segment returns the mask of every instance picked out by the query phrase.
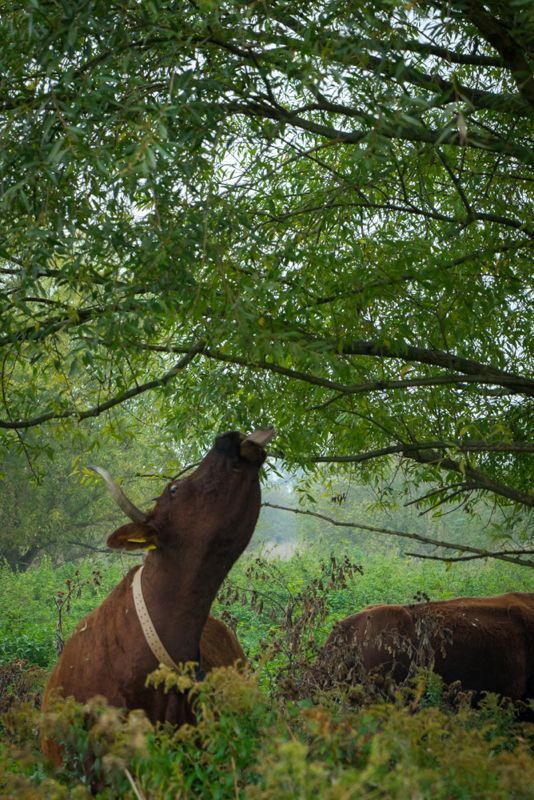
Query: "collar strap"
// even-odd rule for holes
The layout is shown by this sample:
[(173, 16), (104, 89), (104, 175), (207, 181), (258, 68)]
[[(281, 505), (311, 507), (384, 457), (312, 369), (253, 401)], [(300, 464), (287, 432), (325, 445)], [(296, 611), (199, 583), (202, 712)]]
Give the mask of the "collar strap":
[[(143, 596), (141, 582), (141, 577), (143, 566), (141, 566), (134, 575), (132, 586), (134, 603), (137, 615), (146, 641), (151, 651), (155, 657), (158, 663), (162, 663), (174, 670), (178, 669), (176, 662), (172, 659), (159, 637), (151, 619)], [(197, 681), (202, 681), (206, 676), (206, 674), (200, 665), (200, 647), (197, 653), (197, 665), (195, 668), (195, 676)]]
[(176, 670), (177, 665), (167, 651), (160, 639), (151, 619), (143, 596), (141, 584), (141, 576), (143, 569), (142, 565), (135, 573), (132, 586), (134, 603), (139, 621), (148, 646), (158, 662)]

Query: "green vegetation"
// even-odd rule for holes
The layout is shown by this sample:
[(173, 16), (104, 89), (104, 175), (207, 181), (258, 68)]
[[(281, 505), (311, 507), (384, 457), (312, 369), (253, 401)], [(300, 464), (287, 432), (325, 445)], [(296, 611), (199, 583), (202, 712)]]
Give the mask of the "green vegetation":
[[(57, 611), (55, 601), (58, 592), (66, 592), (68, 579), (80, 586), (80, 597), (74, 595), (70, 612), (64, 614), (63, 632), (67, 636), (82, 617), (100, 603), (127, 570), (140, 559), (126, 556), (110, 558), (101, 556), (58, 566), (45, 558), (40, 566), (22, 573), (13, 572), (5, 565), (0, 568), (2, 591), (0, 598), (0, 660), (3, 664), (19, 658), (42, 667), (50, 667), (55, 658)], [(490, 561), (451, 566), (438, 562), (416, 562), (391, 555), (377, 553), (361, 557), (363, 575), (356, 574), (345, 588), (334, 586), (325, 591), (326, 613), (317, 634), (319, 642), (333, 622), (370, 604), (381, 602), (413, 602), (420, 592), (434, 600), (464, 595), (488, 595), (509, 591), (528, 591), (533, 589), (533, 579), (529, 570)], [(298, 598), (321, 573), (321, 557), (312, 550), (305, 550), (287, 561), (260, 560), (258, 569), (256, 555), (244, 556), (234, 567), (213, 609), (214, 616), (228, 614), (235, 622), (238, 634), (252, 662), (257, 664), (265, 650), (266, 637), (281, 628), (288, 602), (298, 604)], [(352, 548), (341, 544), (337, 556), (340, 560), (347, 553), (352, 553)], [(260, 612), (258, 602), (251, 604), (254, 589), (264, 604)], [(100, 574), (99, 586), (91, 579), (96, 566)]]
[[(56, 776), (49, 775), (32, 749), (32, 730), (37, 714), (27, 707), (3, 716), (4, 741), (0, 746), (0, 789), (5, 797), (32, 798), (88, 798), (90, 782), (100, 799), (147, 797), (162, 800), (184, 798), (272, 800), (366, 798), (440, 800), (532, 800), (534, 775), (532, 730), (516, 726), (513, 713), (497, 704), (491, 696), (477, 712), (462, 706), (453, 714), (444, 702), (439, 683), (424, 676), (394, 704), (377, 704), (364, 708), (353, 708), (345, 699), (324, 697), (322, 705), (274, 701), (259, 689), (255, 679), (229, 670), (216, 670), (200, 685), (162, 668), (152, 679), (188, 688), (196, 702), (197, 728), (187, 726), (177, 731), (167, 726), (154, 730), (138, 711), (126, 715), (95, 700), (82, 707), (70, 701), (49, 712), (42, 731), (62, 742), (67, 764)], [(90, 752), (97, 756), (91, 767), (79, 755)]]
[[(289, 699), (286, 678), (299, 669), (298, 657), (315, 651), (302, 610), (311, 610), (313, 638), (321, 643), (334, 621), (373, 602), (411, 602), (426, 595), (433, 599), (533, 588), (530, 572), (517, 566), (481, 561), (450, 566), (439, 562), (415, 562), (376, 551), (362, 558), (363, 574), (342, 564), (354, 546), (340, 544), (336, 556), (335, 586), (328, 582), (333, 573), (331, 559), (309, 547), (287, 561), (263, 559), (249, 553), (236, 564), (220, 594), (213, 613), (233, 621), (255, 671), (249, 677), (222, 670), (200, 685), (187, 684), (197, 700), (198, 728), (153, 730), (142, 715), (134, 711), (128, 716), (95, 700), (85, 709), (70, 701), (50, 713), (43, 724), (36, 706), (46, 672), (31, 665), (49, 668), (54, 661), (57, 612), (54, 597), (72, 587), (72, 606), (64, 616), (64, 634), (98, 603), (132, 563), (134, 559), (98, 557), (54, 567), (49, 560), (23, 573), (13, 573), (5, 564), (0, 572), (2, 590), (0, 613), (2, 715), (0, 719), (0, 795), (15, 798), (87, 798), (90, 782), (102, 800), (116, 798), (250, 798), (254, 800), (372, 798), (437, 800), (531, 800), (534, 796), (533, 730), (529, 724), (518, 725), (513, 711), (490, 696), (480, 710), (470, 710), (445, 692), (436, 676), (422, 675), (390, 702), (352, 705), (350, 698), (335, 692), (317, 697), (314, 703)], [(61, 741), (68, 755), (66, 767), (55, 775), (39, 755), (36, 734), (41, 726)], [(91, 770), (80, 756), (89, 749), (98, 756)], [(92, 721), (88, 731), (82, 723), (89, 712)], [(160, 679), (176, 680), (165, 669)], [(94, 581), (95, 566), (99, 571), (98, 586)]]
[(59, 451), (74, 438), (94, 445), (100, 417), (108, 443), (116, 435), (127, 443), (142, 430), (197, 457), (216, 431), (274, 424), (280, 432), (275, 446), (287, 465), (314, 471), (321, 462), (376, 485), (397, 466), (405, 491), (421, 488), (423, 506), (453, 498), (468, 508), (482, 495), (505, 510), (493, 520), (516, 537), (528, 537), (527, 513), (534, 505), (529, 399), (533, 392), (530, 284), (532, 257), (532, 5), (524, 0), (361, 0), (197, 2), (156, 0), (123, 5), (100, 0), (59, 3), (6, 0), (1, 14), (0, 172), (0, 446), (28, 455), (37, 474), (48, 471), (44, 451)]
[[(0, 17), (0, 624), (0, 796), (8, 798), (86, 798), (91, 782), (103, 800), (189, 798), (436, 800), (533, 800), (532, 728), (518, 723), (512, 710), (492, 697), (476, 712), (426, 674), (386, 703), (329, 694), (298, 702), (290, 693), (335, 620), (370, 604), (533, 590), (532, 303), (532, 143), (534, 10), (529, 0), (268, 0), (140, 0), (129, 4), (104, 0), (3, 0)], [(236, 565), (220, 592), (213, 611), (237, 629), (255, 676), (220, 672), (190, 689), (197, 701), (198, 728), (152, 730), (141, 716), (107, 708), (97, 701), (85, 710), (70, 701), (41, 721), (38, 692), (63, 640), (139, 557), (104, 555), (106, 537), (123, 519), (87, 465), (102, 464), (144, 509), (165, 483), (199, 459), (218, 432), (272, 425), (279, 430), (266, 466), (264, 500), (303, 514), (264, 508), (250, 552)], [(38, 753), (38, 728), (52, 731), (70, 757), (55, 776)], [(289, 559), (266, 556), (274, 544)]]

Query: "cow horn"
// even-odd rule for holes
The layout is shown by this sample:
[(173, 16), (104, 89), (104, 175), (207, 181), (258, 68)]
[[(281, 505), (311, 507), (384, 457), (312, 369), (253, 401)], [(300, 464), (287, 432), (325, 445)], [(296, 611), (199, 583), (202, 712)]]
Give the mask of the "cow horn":
[(98, 466), (89, 466), (88, 468), (103, 478), (114, 500), (128, 517), (135, 522), (143, 522), (147, 519), (147, 514), (143, 512), (131, 502), (123, 491), (114, 480), (106, 469)]
[(251, 442), (257, 445), (262, 447), (269, 443), (276, 433), (275, 427), (271, 427), (264, 429), (260, 429), (254, 432), (245, 438), (243, 442)]

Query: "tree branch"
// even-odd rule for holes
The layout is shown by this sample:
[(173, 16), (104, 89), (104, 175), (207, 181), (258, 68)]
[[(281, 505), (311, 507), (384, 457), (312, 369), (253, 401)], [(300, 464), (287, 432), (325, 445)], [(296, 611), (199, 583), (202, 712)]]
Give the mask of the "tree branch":
[(425, 453), (415, 450), (405, 455), (420, 463), (425, 464), (458, 473), (468, 479), (471, 483), (475, 483), (477, 489), (488, 491), (529, 507), (534, 507), (534, 494), (514, 489), (514, 488), (498, 482), (486, 474), (475, 468), (467, 464), (460, 463), (448, 458), (443, 458), (439, 453), (431, 452)]
[[(483, 452), (534, 453), (534, 443), (521, 441), (511, 442), (498, 442), (471, 440), (452, 440), (448, 442), (444, 441), (437, 441), (401, 443), (397, 445), (390, 446), (380, 451), (373, 451), (382, 455), (398, 453), (406, 454), (413, 449), (418, 450), (457, 449), (463, 452)], [(333, 457), (333, 460), (342, 460), (344, 456)], [(373, 457), (370, 452), (362, 455), (369, 457)], [(353, 456), (346, 456), (349, 461)]]
[(456, 100), (466, 100), (474, 109), (489, 109), (528, 116), (531, 111), (521, 94), (499, 94), (469, 87), (464, 84), (449, 81), (437, 75), (428, 75), (416, 68), (406, 64), (402, 58), (392, 61), (358, 50), (354, 56), (336, 57), (335, 52), (331, 54), (333, 59), (348, 66), (352, 66), (391, 78), (400, 84), (407, 83), (440, 94), (438, 105), (443, 105)]
[(478, 149), (511, 156), (526, 165), (534, 165), (534, 153), (529, 147), (493, 136), (484, 135), (471, 130), (468, 139), (456, 129), (454, 120), (447, 126), (437, 130), (416, 122), (408, 123), (400, 119), (394, 124), (388, 123), (385, 118), (378, 118), (372, 128), (346, 131), (301, 117), (295, 111), (250, 100), (246, 103), (232, 102), (212, 104), (213, 108), (224, 112), (240, 114), (249, 117), (262, 117), (285, 123), (337, 143), (351, 145), (360, 143), (371, 135), (380, 136), (392, 140), (427, 143), (433, 146), (447, 144), (456, 147)]
[[(407, 361), (412, 361), (455, 370), (470, 375), (483, 375), (489, 378), (493, 378), (495, 384), (500, 384), (502, 379), (506, 380), (515, 389), (530, 396), (534, 394), (534, 380), (517, 376), (512, 373), (482, 364), (473, 360), (435, 349), (422, 348), (402, 342), (390, 344), (361, 340), (356, 340), (342, 345), (342, 352), (347, 355), (363, 355), (382, 358), (397, 358)], [(332, 343), (333, 348), (338, 343)]]
[(432, 449), (427, 453), (415, 443), (394, 445), (372, 451), (351, 455), (332, 455), (311, 457), (303, 460), (313, 463), (359, 463), (394, 454), (400, 454), (419, 463), (458, 473), (469, 479), (470, 489), (488, 491), (529, 507), (534, 507), (534, 495), (528, 492), (524, 492), (496, 481), (486, 474), (466, 464), (457, 462), (450, 458), (446, 457)]
[(534, 568), (534, 561), (523, 561), (505, 553), (497, 553), (478, 548), (467, 546), (423, 536), (419, 534), (367, 525), (360, 523), (339, 521), (317, 512), (288, 507), (268, 502), (263, 502), (262, 506), (314, 517), (325, 521), (335, 526), (347, 528), (354, 528), (376, 533), (408, 539), (439, 547), (477, 555), (484, 558), (493, 558)]
[(136, 553), (125, 551), (124, 550), (120, 551), (116, 549), (108, 548), (101, 548), (76, 540), (62, 540), (68, 544), (84, 548), (90, 550), (94, 552), (102, 553), (108, 555), (125, 555), (140, 558), (144, 555), (141, 553)]
[[(400, 380), (384, 380), (352, 385), (346, 385), (324, 378), (282, 366), (265, 360), (251, 361), (244, 357), (233, 356), (216, 349), (202, 347), (199, 352), (207, 358), (238, 365), (254, 370), (265, 370), (333, 390), (342, 394), (347, 395), (413, 387), (460, 383), (479, 383), (505, 386), (516, 392), (528, 395), (534, 395), (534, 380), (522, 377), (439, 351), (413, 347), (406, 345), (385, 345), (367, 341), (362, 341), (344, 345), (341, 352), (347, 355), (363, 355), (417, 361), (440, 367), (452, 367), (467, 375), (442, 375)], [(141, 348), (156, 352), (182, 353), (188, 352), (187, 348), (164, 345), (136, 344)], [(338, 343), (331, 343), (332, 351), (339, 353)]]
[[(377, 381), (354, 385), (345, 385), (317, 376), (281, 366), (264, 360), (252, 362), (243, 357), (229, 355), (219, 350), (209, 348), (200, 342), (186, 347), (178, 347), (162, 345), (151, 345), (136, 343), (137, 348), (158, 352), (184, 354), (184, 358), (162, 377), (133, 388), (103, 403), (84, 411), (67, 410), (63, 412), (51, 412), (26, 420), (0, 420), (0, 428), (15, 429), (29, 428), (54, 419), (64, 419), (75, 417), (79, 420), (99, 415), (104, 411), (146, 391), (165, 385), (196, 355), (223, 362), (242, 366), (248, 369), (274, 372), (283, 376), (326, 388), (347, 395), (393, 389), (402, 389), (417, 386), (428, 386), (452, 383), (486, 383), (508, 386), (514, 391), (529, 395), (534, 393), (534, 381), (487, 367), (472, 361), (437, 351), (405, 346), (407, 352), (402, 356), (400, 346), (388, 346), (371, 342), (360, 342), (344, 346), (342, 352), (351, 355), (357, 354), (417, 360), (438, 366), (451, 366), (474, 373), (467, 377), (455, 375), (434, 376), (401, 380)], [(333, 343), (332, 348), (339, 352), (337, 344)]]
[[(300, 308), (306, 308), (323, 305), (342, 300), (355, 295), (361, 294), (375, 288), (391, 287), (392, 285), (412, 282), (423, 283), (430, 278), (429, 270), (421, 272), (410, 272), (373, 281), (353, 287), (348, 291), (317, 297)], [(434, 270), (431, 276), (434, 280), (436, 270), (449, 271), (467, 262), (504, 252), (514, 251), (524, 247), (532, 248), (534, 244), (530, 239), (520, 242), (510, 242), (483, 250), (476, 251), (463, 255), (444, 264), (436, 264), (431, 268)]]
[(283, 222), (291, 218), (326, 210), (345, 209), (352, 209), (350, 208), (388, 211), (417, 216), (465, 227), (474, 221), (486, 221), (523, 231), (530, 237), (534, 236), (534, 230), (520, 220), (499, 215), (476, 211), (472, 209), (463, 217), (447, 215), (436, 210), (429, 210), (417, 207), (410, 203), (403, 205), (393, 202), (378, 203), (369, 201), (365, 196), (360, 202), (352, 201), (334, 201), (317, 206), (309, 206), (274, 216), (263, 212), (263, 216), (269, 216), (269, 222)]
[(55, 419), (66, 419), (75, 417), (79, 421), (91, 417), (95, 417), (115, 406), (123, 403), (149, 390), (166, 385), (170, 381), (183, 369), (190, 363), (201, 350), (201, 345), (193, 345), (186, 355), (161, 377), (134, 387), (106, 401), (91, 408), (81, 411), (77, 411), (73, 409), (62, 412), (49, 412), (34, 418), (14, 421), (0, 420), (0, 428), (20, 430), (36, 426)]
[(68, 327), (74, 327), (80, 325), (101, 313), (101, 309), (95, 306), (83, 309), (73, 309), (67, 316), (53, 317), (48, 319), (43, 322), (39, 322), (10, 334), (0, 338), (0, 347), (22, 341), (40, 341), (55, 333)]
[[(504, 62), (511, 70), (520, 92), (530, 106), (534, 108), (534, 79), (527, 54), (516, 36), (512, 35), (509, 25), (487, 10), (489, 4), (484, 4), (478, 0), (453, 0), (453, 5), (468, 17), (475, 27), (481, 32), (484, 37), (501, 56)], [(510, 7), (509, 11), (513, 13), (513, 7)]]
[[(42, 341), (55, 333), (66, 329), (76, 327), (111, 310), (102, 306), (90, 306), (86, 308), (75, 308), (59, 302), (34, 298), (25, 298), (33, 302), (41, 302), (58, 305), (67, 308), (67, 313), (63, 315), (42, 319), (24, 328), (10, 333), (0, 339), (0, 347), (16, 343), (29, 341), (33, 342)], [(118, 307), (115, 302), (112, 306), (113, 310), (118, 310), (122, 313), (138, 312), (143, 306), (142, 299), (138, 298)], [(141, 286), (136, 288), (130, 287), (132, 295), (141, 295), (151, 288)], [(116, 283), (114, 288), (120, 288), (125, 284)], [(95, 278), (94, 283), (101, 282)], [(40, 272), (39, 277), (45, 274)]]
[[(487, 67), (504, 67), (505, 63), (502, 57), (459, 52), (440, 46), (417, 40), (406, 40), (401, 37), (403, 32), (399, 31), (397, 37), (392, 43), (387, 43), (377, 40), (376, 45), (389, 48), (396, 50), (405, 50), (438, 57), (450, 63)], [(373, 41), (364, 42), (365, 46), (373, 46)]]
[[(463, 562), (488, 558), (497, 558), (502, 555), (518, 555), (516, 556), (530, 555), (534, 554), (534, 550), (506, 550), (504, 551), (497, 551), (489, 552), (486, 554), (480, 554), (457, 557), (451, 557), (431, 555), (412, 552), (405, 552), (405, 555), (421, 559), (442, 561), (448, 563)], [(517, 562), (529, 567), (532, 562)]]
[[(445, 486), (440, 486), (425, 493), (425, 494), (402, 504), (406, 507), (413, 505), (417, 505), (429, 498), (449, 491), (458, 489), (460, 486), (462, 490), (467, 491), (476, 488), (476, 486), (460, 480), (460, 482), (449, 484)], [(443, 498), (438, 505), (446, 502), (446, 498)]]
[[(386, 53), (391, 54), (392, 48), (386, 48), (383, 42), (379, 45), (360, 38), (356, 40), (340, 36), (337, 32), (323, 28), (315, 30), (315, 47), (318, 54), (327, 47), (330, 59), (340, 64), (392, 78), (400, 84), (407, 83), (441, 95), (440, 103), (445, 103), (460, 98), (465, 99), (475, 108), (486, 108), (525, 115), (529, 115), (529, 108), (522, 95), (499, 94), (466, 86), (457, 81), (452, 82), (437, 75), (429, 75), (422, 72), (418, 68), (406, 64), (403, 59), (391, 60), (386, 57)], [(282, 40), (288, 52), (282, 53), (278, 50), (264, 50), (255, 52), (255, 59), (273, 63), (274, 68), (283, 68), (287, 63), (291, 53), (302, 51), (302, 41), (284, 34)], [(298, 35), (304, 34), (309, 39), (309, 24), (300, 23), (295, 17), (283, 15), (283, 24), (288, 26)], [(413, 46), (399, 49), (417, 49), (421, 52), (425, 47), (427, 54), (432, 46), (421, 43), (412, 43)], [(210, 42), (228, 49), (228, 42), (211, 35)], [(378, 57), (371, 54), (368, 49), (382, 49), (382, 55)], [(241, 57), (250, 58), (247, 51), (233, 51)], [(453, 53), (443, 48), (435, 48), (436, 54)]]

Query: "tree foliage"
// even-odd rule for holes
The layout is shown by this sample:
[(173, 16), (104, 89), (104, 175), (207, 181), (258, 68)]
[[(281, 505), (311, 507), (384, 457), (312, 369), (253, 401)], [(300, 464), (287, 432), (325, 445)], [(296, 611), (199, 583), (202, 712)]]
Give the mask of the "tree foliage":
[(78, 2), (60, 3), (6, 1), (0, 22), (3, 45), (0, 90), (1, 144), (0, 331), (0, 432), (7, 446), (21, 446), (39, 425), (62, 434), (87, 419), (122, 407), (129, 415), (148, 408), (167, 432), (200, 442), (215, 429), (269, 422), (279, 427), (278, 450), (289, 465), (334, 464), (368, 479), (390, 469), (388, 457), (399, 458), (410, 484), (434, 481), (430, 503), (488, 495), (520, 514), (533, 505), (529, 399), (533, 395), (530, 274), (533, 230), (531, 221), (534, 12), (524, 0), (468, 0), (272, 2)]

